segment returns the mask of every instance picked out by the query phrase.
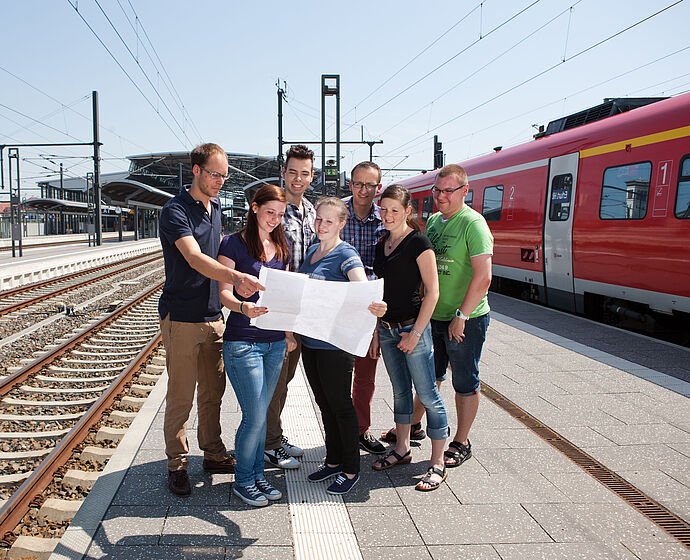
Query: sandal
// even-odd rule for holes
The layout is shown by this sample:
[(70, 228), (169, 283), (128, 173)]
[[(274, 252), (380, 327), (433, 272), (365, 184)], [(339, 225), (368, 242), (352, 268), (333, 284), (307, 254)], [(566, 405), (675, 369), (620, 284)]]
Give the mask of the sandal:
[[(415, 487), (415, 489), (419, 491), (426, 492), (435, 490), (446, 480), (447, 476), (447, 471), (445, 467), (441, 470), (436, 467), (430, 467), (424, 477), (419, 481)], [(433, 475), (437, 475), (441, 477), (441, 481), (432, 481), (431, 478)], [(422, 484), (427, 484), (429, 487), (423, 487)]]
[[(426, 438), (426, 433), (421, 426), (421, 422), (411, 425), (410, 440), (420, 441)], [(390, 443), (394, 443), (398, 440), (395, 432), (395, 428), (392, 428), (386, 432), (383, 432), (381, 438), (382, 440)]]
[(444, 453), (445, 460), (444, 458), (445, 467), (450, 468), (454, 468), (459, 466), (468, 459), (472, 457), (471, 444), (468, 439), (468, 443), (466, 446), (459, 442), (453, 441), (449, 444), (449, 448)]
[[(376, 461), (372, 464), (372, 468), (377, 471), (385, 470), (393, 467), (397, 465), (407, 464), (411, 462), (411, 450), (401, 456), (395, 450), (391, 450), (386, 456)], [(395, 457), (396, 462), (390, 462), (388, 458)]]

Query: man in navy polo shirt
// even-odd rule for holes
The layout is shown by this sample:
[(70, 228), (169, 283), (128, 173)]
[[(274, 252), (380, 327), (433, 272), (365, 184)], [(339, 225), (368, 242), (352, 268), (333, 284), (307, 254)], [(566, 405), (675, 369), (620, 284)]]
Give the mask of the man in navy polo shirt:
[(168, 487), (174, 493), (182, 496), (191, 494), (191, 485), (187, 472), (189, 447), (185, 433), (196, 387), (198, 414), (198, 443), (204, 454), (203, 469), (213, 473), (234, 473), (234, 459), (229, 455), (221, 438), (220, 407), (225, 387), (225, 375), (222, 358), (222, 342), (224, 327), (217, 281), (232, 283), (240, 295), (247, 297), (262, 288), (255, 277), (226, 268), (216, 260), (221, 239), (221, 212), (217, 196), (228, 175), (228, 155), (216, 144), (207, 143), (196, 147), (190, 154), (193, 176), (191, 187), (184, 189), (163, 207), (160, 218), (160, 235), (165, 264), (166, 280), (159, 302), (162, 338), (165, 347), (168, 378), (164, 430), (168, 471)]

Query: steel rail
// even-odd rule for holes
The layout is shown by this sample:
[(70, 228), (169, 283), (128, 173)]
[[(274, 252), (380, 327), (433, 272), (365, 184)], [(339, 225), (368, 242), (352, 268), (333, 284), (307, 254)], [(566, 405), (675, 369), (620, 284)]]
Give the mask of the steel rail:
[(152, 294), (157, 290), (161, 289), (164, 283), (161, 282), (141, 295), (131, 302), (115, 310), (102, 319), (85, 330), (73, 336), (66, 341), (49, 351), (41, 357), (0, 381), (0, 398), (6, 395), (16, 386), (24, 381), (31, 375), (37, 372), (68, 352), (99, 329), (113, 322), (130, 309)]
[[(161, 341), (161, 334), (160, 330), (129, 364), (89, 409), (32, 474), (24, 482), (0, 509), (0, 534), (2, 538), (0, 544), (10, 546), (16, 537), (13, 532), (32, 506), (33, 502), (40, 500), (42, 492), (50, 485), (57, 470), (69, 461), (75, 448), (85, 440), (93, 426), (100, 421), (105, 410), (109, 408), (124, 389), (126, 385), (154, 351)], [(137, 303), (146, 298), (150, 293), (141, 297)]]
[[(0, 304), (4, 298), (35, 289), (41, 288), (52, 284), (67, 280), (87, 274), (116, 266), (123, 263), (146, 256), (145, 254), (119, 261), (105, 264), (84, 270), (33, 283), (20, 286), (6, 290), (0, 292)], [(156, 251), (156, 253), (160, 253), (160, 251)]]
[[(44, 243), (37, 243), (27, 244), (23, 243), (23, 249), (36, 248), (75, 244), (87, 243), (90, 241), (87, 239), (78, 239), (80, 240), (63, 241), (59, 241)], [(7, 251), (11, 251), (12, 247), (10, 246), (2, 246), (0, 248), (0, 252)], [(134, 241), (134, 236), (123, 236), (123, 241)]]
[[(12, 312), (60, 295), (71, 290), (77, 289), (90, 283), (106, 279), (117, 274), (131, 270), (139, 266), (142, 266), (163, 258), (159, 255), (147, 260), (133, 264), (124, 268), (108, 272), (98, 277), (85, 280), (76, 284), (61, 288), (49, 293), (40, 295), (28, 300), (11, 305), (6, 307), (0, 308), (0, 317)], [(113, 267), (128, 261), (120, 261), (120, 263), (113, 263)], [(83, 273), (88, 274), (95, 271), (92, 269)]]

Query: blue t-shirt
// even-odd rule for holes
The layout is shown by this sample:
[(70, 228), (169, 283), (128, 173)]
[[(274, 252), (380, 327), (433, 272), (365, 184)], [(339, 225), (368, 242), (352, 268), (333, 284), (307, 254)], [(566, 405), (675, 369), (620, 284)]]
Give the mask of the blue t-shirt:
[(176, 241), (186, 236), (193, 236), (203, 253), (216, 260), (221, 236), (221, 214), (218, 199), (211, 199), (211, 212), (210, 216), (201, 201), (196, 200), (183, 188), (178, 195), (168, 201), (162, 209), (159, 221), (161, 246), (163, 251), (166, 279), (158, 307), (161, 320), (169, 314), (172, 321), (193, 323), (208, 322), (221, 318), (221, 306), (217, 281), (210, 279), (193, 269), (175, 245)]
[[(312, 278), (322, 280), (344, 282), (350, 281), (346, 273), (357, 267), (363, 267), (362, 260), (354, 247), (346, 242), (341, 242), (327, 255), (312, 265), (310, 260), (320, 245), (320, 241), (309, 247), (299, 272), (307, 274)], [(339, 348), (326, 342), (305, 336), (301, 336), (301, 343), (305, 346), (312, 349), (319, 349), (338, 350)]]
[[(284, 261), (275, 258), (265, 263), (256, 259), (250, 254), (247, 246), (239, 233), (235, 233), (224, 238), (220, 245), (219, 255), (222, 255), (234, 261), (236, 271), (247, 273), (258, 277), (262, 266), (275, 269), (283, 270), (287, 267)], [(263, 343), (276, 342), (285, 339), (285, 332), (258, 328), (250, 324), (250, 318), (241, 313), (232, 311), (229, 316), (224, 334), (224, 340)], [(256, 302), (259, 297), (258, 292), (248, 298), (240, 297), (233, 287), (233, 294), (238, 300)]]

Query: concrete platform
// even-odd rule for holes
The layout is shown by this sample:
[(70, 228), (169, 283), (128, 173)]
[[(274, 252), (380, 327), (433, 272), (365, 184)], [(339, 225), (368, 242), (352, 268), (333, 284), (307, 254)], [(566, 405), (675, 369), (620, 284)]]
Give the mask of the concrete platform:
[[(413, 462), (381, 473), (370, 470), (374, 457), (362, 452), (362, 479), (352, 492), (341, 499), (326, 495), (324, 484), (308, 484), (304, 479), (323, 457), (323, 443), (317, 413), (300, 368), (290, 388), (283, 421), (290, 440), (306, 448), (304, 463), (296, 472), (267, 469), (268, 478), (288, 496), (260, 510), (246, 506), (230, 493), (233, 476), (204, 474), (195, 434), (196, 416), (190, 423), (192, 496), (183, 499), (168, 492), (161, 422), (166, 379), (159, 382), (138, 418), (54, 553), (52, 559), (103, 558), (132, 559), (223, 558), (504, 559), (690, 559), (690, 551), (652, 523), (493, 403), (484, 398), (471, 433), (474, 458), (450, 472), (446, 483), (434, 493), (415, 492), (414, 483), (425, 472), (430, 451), (429, 439), (413, 449)], [(492, 318), (480, 372), (484, 381), (687, 521), (690, 517), (690, 410), (690, 351), (556, 312), (491, 294)], [(372, 412), (375, 434), (392, 426), (392, 390), (381, 361)], [(226, 442), (231, 449), (241, 414), (229, 384), (222, 415)], [(455, 429), (452, 386), (446, 381), (441, 390)]]
[(105, 240), (100, 247), (88, 247), (82, 243), (68, 244), (56, 246), (36, 246), (23, 249), (23, 257), (12, 257), (10, 252), (0, 252), (0, 291), (5, 290), (71, 273), (147, 253), (160, 250), (160, 241), (156, 239), (145, 239), (137, 241), (123, 241)]

